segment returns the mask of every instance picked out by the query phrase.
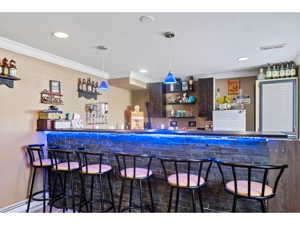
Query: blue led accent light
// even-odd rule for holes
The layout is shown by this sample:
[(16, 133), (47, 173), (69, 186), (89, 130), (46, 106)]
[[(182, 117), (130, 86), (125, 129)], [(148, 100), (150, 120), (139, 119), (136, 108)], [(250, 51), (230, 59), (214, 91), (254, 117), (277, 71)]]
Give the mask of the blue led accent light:
[(167, 75), (166, 79), (164, 81), (165, 84), (173, 84), (177, 82), (173, 74), (174, 73), (169, 72)]
[(106, 90), (109, 88), (108, 83), (106, 81), (102, 81), (99, 86), (99, 90), (105, 91)]
[(90, 132), (61, 132), (49, 131), (46, 132), (48, 144), (58, 144), (62, 141), (68, 140), (70, 145), (75, 144), (90, 144), (92, 143), (96, 145), (107, 146), (107, 147), (112, 146), (118, 143), (124, 143), (131, 144), (135, 146), (141, 145), (142, 146), (147, 145), (152, 146), (157, 145), (161, 146), (166, 145), (168, 146), (173, 145), (196, 145), (200, 146), (208, 144), (213, 145), (240, 146), (252, 146), (251, 148), (255, 149), (255, 145), (263, 145), (268, 142), (268, 138), (256, 137), (245, 137), (227, 136), (185, 135), (168, 134), (168, 131), (161, 131), (149, 134), (120, 133)]

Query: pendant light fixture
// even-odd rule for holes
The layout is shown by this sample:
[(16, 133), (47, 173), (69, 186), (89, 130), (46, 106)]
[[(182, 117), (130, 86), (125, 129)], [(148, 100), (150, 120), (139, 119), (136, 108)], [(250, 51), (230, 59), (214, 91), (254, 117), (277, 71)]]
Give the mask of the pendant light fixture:
[[(165, 84), (173, 84), (177, 82), (175, 78), (173, 73), (171, 71), (171, 55), (170, 53), (169, 66), (169, 72), (166, 77), (164, 81)], [(171, 39), (175, 37), (175, 33), (173, 32), (165, 32), (164, 34), (165, 38), (168, 38), (171, 42)], [(170, 47), (171, 49), (171, 46)]]
[[(104, 80), (103, 82), (102, 80), (98, 87), (99, 91), (104, 91), (108, 90), (109, 86), (107, 82), (107, 81)], [(102, 55), (102, 70), (104, 73), (104, 52)], [(102, 50), (106, 50), (108, 49), (104, 46), (98, 46), (97, 49)]]

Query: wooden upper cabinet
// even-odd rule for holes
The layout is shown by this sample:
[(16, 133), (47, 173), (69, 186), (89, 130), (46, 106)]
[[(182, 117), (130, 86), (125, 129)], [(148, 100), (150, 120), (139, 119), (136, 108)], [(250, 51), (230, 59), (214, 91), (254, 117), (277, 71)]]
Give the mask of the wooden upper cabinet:
[(203, 79), (199, 79), (198, 82), (198, 86), (197, 90), (198, 94), (199, 113), (199, 117), (207, 117), (208, 120), (212, 120), (212, 116), (214, 99), (214, 82), (213, 78), (205, 78)]
[(149, 98), (150, 102), (149, 106), (149, 110), (152, 118), (155, 117), (166, 117), (165, 98), (164, 94), (165, 92), (163, 83), (159, 82), (160, 83), (150, 83), (148, 84), (149, 94)]

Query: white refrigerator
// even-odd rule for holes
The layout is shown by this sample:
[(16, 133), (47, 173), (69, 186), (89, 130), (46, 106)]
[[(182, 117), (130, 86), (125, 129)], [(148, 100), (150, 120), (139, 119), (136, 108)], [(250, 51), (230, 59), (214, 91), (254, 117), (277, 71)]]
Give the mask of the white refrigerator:
[(256, 81), (256, 130), (264, 132), (281, 132), (288, 133), (294, 135), (298, 135), (298, 78), (285, 78), (287, 79), (264, 80), (260, 81)]

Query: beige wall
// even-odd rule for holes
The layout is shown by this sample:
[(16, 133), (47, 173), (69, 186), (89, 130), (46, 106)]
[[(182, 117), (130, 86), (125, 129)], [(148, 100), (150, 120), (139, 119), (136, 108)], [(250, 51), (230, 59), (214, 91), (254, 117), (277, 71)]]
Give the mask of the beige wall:
[[(5, 57), (16, 60), (18, 69), (18, 75), (22, 80), (15, 82), (15, 88), (11, 89), (3, 85), (0, 86), (0, 163), (0, 208), (14, 203), (26, 199), (28, 182), (30, 171), (25, 160), (23, 150), (24, 145), (43, 142), (43, 135), (36, 132), (37, 110), (47, 109), (48, 105), (40, 104), (40, 92), (44, 89), (49, 89), (49, 80), (58, 80), (62, 82), (62, 92), (64, 95), (64, 100), (65, 106), (58, 107), (65, 112), (75, 112), (80, 113), (83, 119), (85, 119), (84, 104), (95, 102), (95, 100), (87, 100), (84, 98), (78, 98), (77, 91), (77, 81), (79, 77), (88, 77), (85, 74), (66, 68), (25, 56), (17, 54), (1, 49), (0, 50), (0, 58)], [(130, 91), (118, 88), (112, 87), (103, 95), (99, 96), (98, 100), (109, 102), (109, 121), (110, 125), (120, 125), (124, 123), (123, 118), (123, 112), (127, 105), (131, 104)], [(96, 80), (102, 80), (97, 77), (89, 76)]]
[[(246, 120), (246, 130), (249, 131), (254, 131), (255, 129), (255, 83), (256, 79), (255, 75), (250, 77), (234, 78), (235, 79), (239, 79), (240, 81), (240, 87), (243, 91), (243, 95), (248, 96), (250, 96), (251, 102), (251, 104), (247, 105), (245, 105), (246, 111), (247, 109)], [(216, 86), (215, 90), (220, 89), (220, 92), (221, 96), (228, 95), (228, 80), (231, 80), (229, 79), (216, 79)]]

